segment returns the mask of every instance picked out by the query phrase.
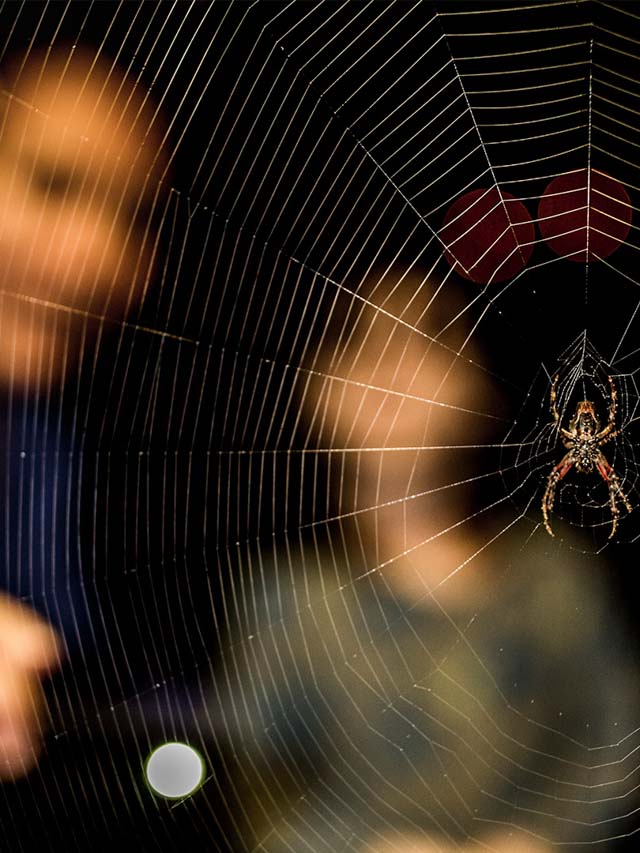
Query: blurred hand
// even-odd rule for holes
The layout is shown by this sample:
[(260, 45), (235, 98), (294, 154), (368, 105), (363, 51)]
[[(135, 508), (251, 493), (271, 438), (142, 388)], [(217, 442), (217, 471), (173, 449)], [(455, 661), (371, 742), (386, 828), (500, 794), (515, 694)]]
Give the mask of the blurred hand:
[(44, 705), (41, 684), (41, 679), (61, 664), (61, 645), (53, 629), (33, 611), (7, 595), (0, 594), (0, 781), (13, 779), (28, 772), (36, 762), (39, 754), (42, 734)]

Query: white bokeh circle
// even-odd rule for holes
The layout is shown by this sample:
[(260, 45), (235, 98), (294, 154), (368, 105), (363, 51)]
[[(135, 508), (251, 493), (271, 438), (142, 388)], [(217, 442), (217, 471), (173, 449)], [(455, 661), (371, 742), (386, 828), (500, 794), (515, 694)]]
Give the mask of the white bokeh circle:
[(165, 743), (153, 751), (147, 762), (145, 770), (146, 780), (155, 793), (168, 798), (179, 798), (188, 796), (196, 791), (201, 784), (204, 774), (204, 763), (197, 751), (187, 744), (177, 742)]

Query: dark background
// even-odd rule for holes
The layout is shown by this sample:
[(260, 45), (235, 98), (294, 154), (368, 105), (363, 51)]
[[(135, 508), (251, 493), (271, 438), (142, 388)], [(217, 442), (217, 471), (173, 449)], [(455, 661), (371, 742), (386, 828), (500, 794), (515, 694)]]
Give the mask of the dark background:
[[(40, 774), (4, 793), (7, 809), (1, 828), (11, 849), (113, 849), (116, 840), (138, 834), (141, 849), (233, 849), (225, 786), (213, 780), (220, 801), (174, 807), (152, 798), (135, 778), (131, 754), (143, 756), (154, 737), (140, 727), (136, 695), (147, 696), (156, 683), (173, 685), (173, 736), (189, 731), (189, 700), (176, 695), (177, 686), (197, 683), (233, 615), (242, 567), (257, 541), (283, 543), (313, 517), (326, 475), (317, 462), (270, 452), (300, 446), (295, 404), (309, 362), (336, 298), (336, 282), (353, 289), (372, 265), (419, 266), (442, 278), (450, 274), (438, 235), (451, 200), (471, 189), (499, 184), (522, 200), (535, 221), (539, 199), (552, 176), (587, 166), (615, 175), (628, 189), (634, 211), (634, 229), (608, 265), (559, 260), (540, 239), (517, 285), (479, 285), (460, 279), (487, 351), (486, 366), (499, 377), (515, 419), (533, 386), (538, 410), (548, 405), (548, 383), (540, 379), (584, 330), (612, 372), (633, 372), (637, 355), (638, 139), (625, 108), (638, 113), (638, 4), (587, 3), (524, 4), (514, 12), (497, 3), (147, 3), (4, 3), (0, 9), (4, 56), (36, 46), (91, 43), (141, 81), (169, 117), (170, 193), (157, 218), (165, 251), (152, 293), (127, 326), (114, 326), (101, 346), (97, 366), (88, 358), (75, 388), (56, 403), (82, 442), (82, 545), (85, 564), (91, 567), (90, 597), (106, 618), (92, 654), (58, 713)], [(613, 553), (613, 585), (628, 623), (635, 627), (637, 545), (632, 531)], [(117, 739), (95, 722), (114, 696), (125, 704)], [(624, 362), (617, 367), (608, 360), (628, 325)], [(169, 644), (167, 625), (174, 630), (176, 601), (185, 614)], [(80, 695), (87, 719), (72, 718)], [(619, 850), (635, 849), (633, 835)]]

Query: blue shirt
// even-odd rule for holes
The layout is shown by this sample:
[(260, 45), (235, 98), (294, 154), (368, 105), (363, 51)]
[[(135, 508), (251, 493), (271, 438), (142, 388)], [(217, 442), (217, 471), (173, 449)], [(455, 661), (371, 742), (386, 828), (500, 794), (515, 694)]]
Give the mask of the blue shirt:
[(0, 523), (2, 532), (2, 570), (0, 584), (7, 593), (35, 610), (60, 633), (70, 656), (78, 649), (82, 639), (90, 630), (90, 616), (80, 571), (79, 512), (79, 455), (74, 449), (70, 434), (58, 412), (43, 398), (14, 397), (3, 401), (0, 407), (3, 423), (3, 480), (5, 499)]

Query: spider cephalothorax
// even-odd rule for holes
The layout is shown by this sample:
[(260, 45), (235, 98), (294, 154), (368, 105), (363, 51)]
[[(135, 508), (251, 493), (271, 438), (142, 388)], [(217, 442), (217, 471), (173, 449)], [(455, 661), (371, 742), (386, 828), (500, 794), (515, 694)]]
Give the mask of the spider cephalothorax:
[(579, 472), (588, 474), (596, 470), (607, 484), (609, 491), (609, 500), (612, 517), (612, 528), (608, 538), (612, 538), (615, 533), (619, 516), (618, 500), (622, 501), (629, 513), (632, 508), (621, 487), (619, 479), (614, 470), (600, 449), (601, 445), (614, 438), (621, 430), (615, 430), (615, 421), (617, 394), (612, 378), (608, 376), (611, 392), (607, 425), (602, 430), (593, 403), (586, 399), (578, 403), (575, 413), (569, 424), (569, 429), (562, 427), (556, 404), (557, 375), (553, 381), (550, 397), (550, 408), (557, 428), (568, 451), (557, 465), (550, 472), (542, 502), (544, 525), (550, 535), (554, 537), (549, 518), (553, 508), (557, 483), (574, 467)]

